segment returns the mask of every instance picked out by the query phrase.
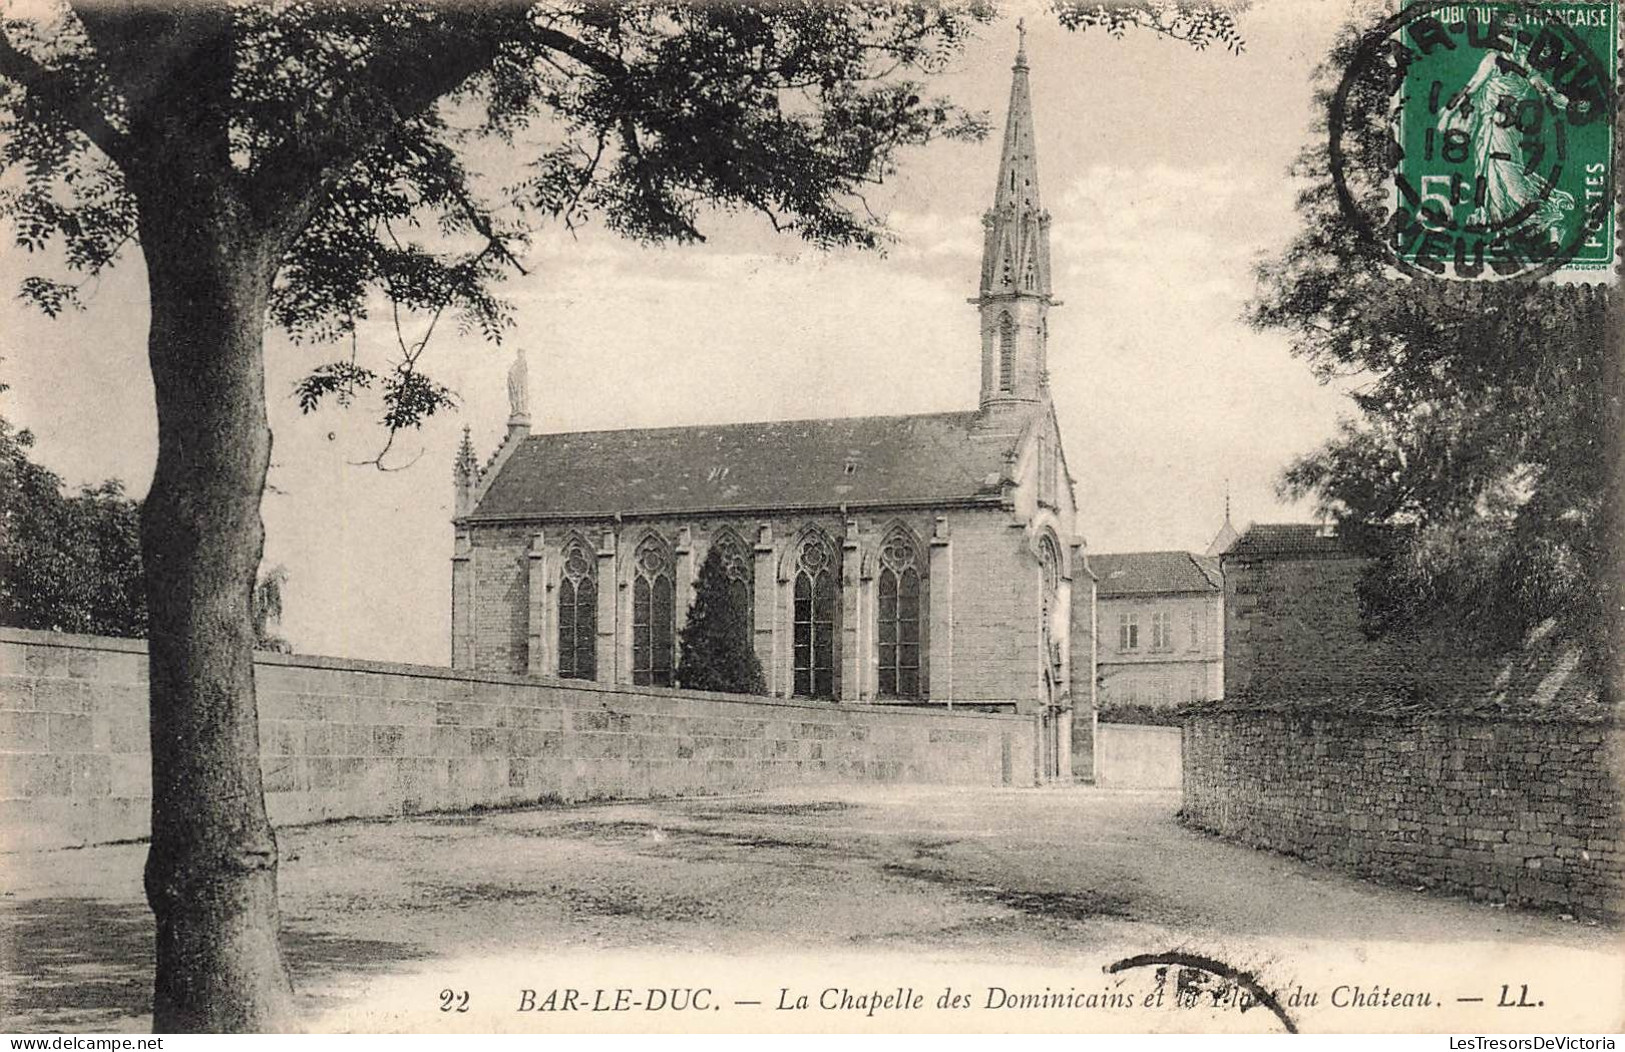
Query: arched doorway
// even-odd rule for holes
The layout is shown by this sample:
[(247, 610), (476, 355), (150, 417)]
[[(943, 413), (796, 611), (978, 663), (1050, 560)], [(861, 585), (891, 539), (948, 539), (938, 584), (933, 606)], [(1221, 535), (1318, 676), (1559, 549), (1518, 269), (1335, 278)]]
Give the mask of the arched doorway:
[(1039, 776), (1042, 782), (1058, 781), (1070, 776), (1070, 691), (1065, 672), (1064, 641), (1067, 635), (1060, 620), (1069, 617), (1062, 590), (1062, 566), (1060, 549), (1052, 534), (1045, 532), (1038, 537), (1037, 552), (1040, 570), (1041, 616), (1042, 701)]

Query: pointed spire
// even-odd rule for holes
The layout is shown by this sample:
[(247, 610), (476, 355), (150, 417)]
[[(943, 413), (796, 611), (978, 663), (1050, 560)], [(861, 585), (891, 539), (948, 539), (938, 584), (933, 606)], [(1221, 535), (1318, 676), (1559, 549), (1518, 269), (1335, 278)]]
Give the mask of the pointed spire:
[(1050, 217), (1041, 205), (1024, 20), (1018, 23), (1018, 40), (998, 174), (992, 206), (983, 216), (984, 246), (978, 298), (983, 359), (981, 405), (1037, 403), (1047, 397), (1047, 311), (1052, 305), (1049, 239)]
[(1038, 177), (1035, 135), (1023, 23), (1018, 25), (1020, 41), (1012, 71), (1012, 83), (993, 207), (983, 218), (988, 234), (985, 243), (981, 287), (982, 294), (1021, 293), (1049, 296), (1048, 215), (1042, 210)]
[(1002, 150), (999, 179), (994, 206), (995, 210), (1014, 204), (1023, 211), (1040, 209), (1034, 127), (1031, 104), (1029, 74), (1025, 50), (1025, 28), (1012, 70), (1013, 76)]
[(1227, 477), (1224, 481), (1224, 521), (1204, 553), (1208, 556), (1221, 556), (1234, 545), (1239, 536), (1231, 521), (1230, 481)]

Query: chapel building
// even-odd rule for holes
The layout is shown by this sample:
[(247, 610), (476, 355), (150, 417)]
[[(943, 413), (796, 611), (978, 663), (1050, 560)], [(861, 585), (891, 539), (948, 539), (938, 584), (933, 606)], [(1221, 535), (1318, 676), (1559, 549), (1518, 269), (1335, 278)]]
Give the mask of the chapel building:
[(1048, 315), (1053, 305), (1048, 216), (1041, 204), (1025, 48), (1016, 57), (997, 185), (987, 213), (974, 336), (967, 325), (966, 351), (979, 347), (982, 379), (978, 406), (957, 412), (564, 433), (532, 433), (522, 375), (510, 376), (511, 415), (504, 443), (481, 470), (466, 437), (455, 468), (452, 643), (454, 667), (652, 687), (681, 686), (678, 641), (703, 561), (718, 550), (772, 695), (842, 704), (969, 706), (1038, 714), (1045, 729), (1039, 778), (1071, 779), (1073, 758), (1092, 755), (1094, 592), (1077, 524), (1078, 513), (1047, 382)]

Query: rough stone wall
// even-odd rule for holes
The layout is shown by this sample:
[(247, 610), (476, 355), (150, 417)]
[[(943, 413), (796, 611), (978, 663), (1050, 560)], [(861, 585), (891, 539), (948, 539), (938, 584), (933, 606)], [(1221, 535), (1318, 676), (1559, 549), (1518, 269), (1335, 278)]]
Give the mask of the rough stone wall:
[[(774, 786), (862, 781), (994, 785), (1030, 784), (1037, 741), (1033, 717), (805, 702), (462, 672), (430, 667), (263, 654), (256, 661), (263, 772), (272, 820), (282, 824), (495, 805), (748, 791)], [(144, 837), (150, 808), (146, 650), (139, 642), (0, 629), (0, 852)]]
[(1233, 711), (1190, 715), (1183, 729), (1183, 819), (1193, 826), (1236, 840), (1390, 882), (1447, 889), (1489, 900), (1614, 916), (1625, 912), (1625, 864), (1619, 772), (1625, 771), (1625, 729), (1593, 722), (1390, 717), (1365, 719), (1292, 713)]
[(1367, 560), (1353, 556), (1321, 556), (1317, 557), (1240, 560), (1227, 557), (1223, 560), (1225, 598), (1224, 695), (1290, 693), (1314, 690), (1334, 692), (1349, 688), (1369, 690), (1410, 685), (1439, 655), (1424, 653), (1423, 639), (1388, 637), (1372, 641), (1362, 632), (1356, 587)]

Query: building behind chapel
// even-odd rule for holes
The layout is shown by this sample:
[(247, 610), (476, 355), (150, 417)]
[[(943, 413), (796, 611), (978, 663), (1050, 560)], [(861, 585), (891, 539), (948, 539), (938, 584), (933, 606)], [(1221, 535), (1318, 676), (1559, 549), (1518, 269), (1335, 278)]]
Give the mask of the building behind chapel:
[(992, 707), (1040, 715), (1045, 730), (1039, 777), (1069, 779), (1073, 751), (1086, 761), (1092, 750), (1094, 590), (1083, 556), (1072, 483), (1049, 393), (1047, 347), (1052, 296), (1048, 215), (1041, 206), (1027, 62), (1021, 49), (1015, 62), (998, 178), (986, 228), (974, 328), (967, 322), (963, 353), (981, 355), (978, 406), (957, 412), (565, 433), (532, 432), (521, 373), (510, 385), (512, 412), (505, 441), (482, 470), (466, 437), (455, 468), (452, 645), (453, 666), (654, 687), (681, 685), (677, 638), (691, 604), (698, 569), (712, 550), (719, 552), (772, 695), (840, 703)]

